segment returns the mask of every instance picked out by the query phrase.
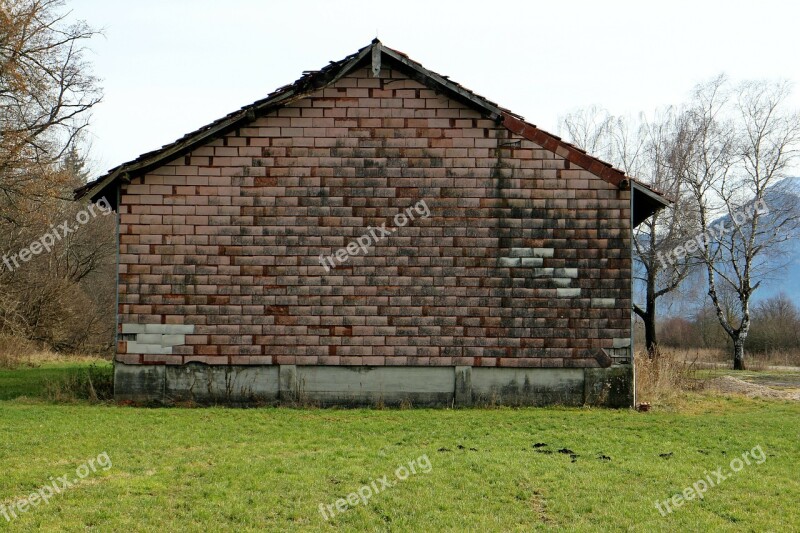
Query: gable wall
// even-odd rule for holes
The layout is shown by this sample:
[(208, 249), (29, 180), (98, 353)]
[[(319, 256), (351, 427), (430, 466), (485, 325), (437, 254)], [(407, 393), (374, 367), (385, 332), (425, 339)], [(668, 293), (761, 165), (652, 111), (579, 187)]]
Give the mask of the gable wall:
[[(377, 80), (366, 67), (321, 91), (122, 186), (120, 208), (120, 317), (122, 337), (117, 359), (127, 363), (165, 363), (343, 365), (455, 365), (529, 367), (597, 367), (591, 352), (630, 337), (630, 195), (570, 163), (397, 72), (384, 68)], [(320, 261), (383, 223), (397, 230), (327, 273)], [(398, 228), (392, 217), (423, 200), (430, 213)]]

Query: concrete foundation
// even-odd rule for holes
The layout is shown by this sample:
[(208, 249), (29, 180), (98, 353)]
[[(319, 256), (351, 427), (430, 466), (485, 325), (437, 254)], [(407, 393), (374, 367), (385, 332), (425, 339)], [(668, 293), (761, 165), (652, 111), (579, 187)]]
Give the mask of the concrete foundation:
[(181, 366), (165, 366), (164, 399), (168, 401), (194, 401), (199, 403), (216, 404), (252, 404), (276, 402), (279, 398), (279, 368), (274, 366), (213, 366), (196, 363), (191, 363)]
[(217, 366), (194, 363), (179, 366), (161, 365), (131, 365), (115, 362), (115, 398), (119, 401), (166, 403), (192, 401), (203, 404), (254, 405), (282, 403), (296, 405), (340, 406), (423, 406), (436, 407), (501, 405), (524, 406), (543, 406), (547, 405), (629, 407), (633, 405), (633, 371), (630, 365), (588, 369), (461, 367), (351, 367), (278, 365), (250, 366), (241, 365)]
[(537, 406), (554, 405), (567, 405), (574, 406), (584, 404), (584, 369), (500, 368), (479, 367), (471, 369), (472, 390), (471, 395), (472, 405), (512, 405), (516, 406), (529, 405)]

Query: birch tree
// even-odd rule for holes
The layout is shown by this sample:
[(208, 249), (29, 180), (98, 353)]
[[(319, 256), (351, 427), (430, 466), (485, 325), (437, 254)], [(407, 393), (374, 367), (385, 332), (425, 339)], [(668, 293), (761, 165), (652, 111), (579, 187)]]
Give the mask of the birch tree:
[(658, 300), (676, 290), (689, 273), (693, 259), (687, 256), (664, 262), (665, 253), (684, 240), (695, 231), (694, 218), (688, 212), (690, 205), (676, 167), (683, 159), (677, 152), (681, 147), (677, 140), (679, 120), (674, 109), (668, 108), (649, 119), (642, 115), (635, 118), (615, 117), (603, 109), (593, 106), (570, 113), (562, 119), (562, 127), (571, 142), (591, 154), (609, 162), (629, 175), (649, 185), (675, 202), (671, 209), (659, 211), (640, 224), (633, 232), (634, 277), (643, 287), (643, 302), (634, 304), (633, 309), (642, 320), (645, 328), (645, 342), (650, 358), (658, 354), (657, 323)]
[[(687, 242), (683, 251), (690, 254), (695, 252), (705, 266), (708, 294), (720, 324), (733, 343), (733, 369), (745, 370), (745, 344), (751, 325), (751, 304), (753, 296), (766, 278), (781, 268), (780, 259), (784, 243), (796, 237), (800, 222), (796, 193), (783, 189), (792, 181), (783, 181), (797, 158), (800, 141), (800, 115), (795, 111), (788, 110), (786, 104), (790, 92), (788, 84), (782, 82), (748, 81), (731, 88), (725, 77), (720, 77), (698, 87), (683, 127), (683, 162), (681, 168), (694, 200), (701, 231), (694, 243)], [(726, 312), (722, 294), (730, 291), (738, 301), (734, 314)]]

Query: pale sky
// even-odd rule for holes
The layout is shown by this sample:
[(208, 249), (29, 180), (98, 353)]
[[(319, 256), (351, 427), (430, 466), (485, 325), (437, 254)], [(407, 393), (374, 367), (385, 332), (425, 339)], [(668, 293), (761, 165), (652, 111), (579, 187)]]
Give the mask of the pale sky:
[(170, 142), (297, 79), (304, 70), (316, 70), (363, 47), (377, 35), (384, 44), (406, 53), (413, 59), (513, 111), (544, 129), (557, 134), (559, 117), (576, 108), (598, 103), (616, 114), (630, 114), (684, 101), (693, 85), (725, 71), (731, 78), (783, 78), (795, 82), (792, 104), (800, 109), (800, 43), (796, 37), (800, 8), (795, 2), (608, 1), (534, 2), (416, 1), (320, 1), (272, 2), (248, 0), (138, 0), (130, 3), (105, 0), (66, 0), (74, 16), (105, 32), (93, 41), (88, 56), (104, 88), (105, 99), (95, 111), (89, 137), (94, 171), (103, 171)]

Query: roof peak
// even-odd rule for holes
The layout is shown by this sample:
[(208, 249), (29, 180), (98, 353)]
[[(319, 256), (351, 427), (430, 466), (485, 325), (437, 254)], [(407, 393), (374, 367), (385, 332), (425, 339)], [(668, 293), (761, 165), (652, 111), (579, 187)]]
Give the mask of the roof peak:
[(502, 125), (511, 131), (567, 159), (571, 162), (614, 185), (628, 187), (629, 181), (623, 172), (555, 136), (527, 122), (520, 116), (477, 94), (447, 77), (427, 69), (403, 53), (383, 45), (376, 36), (369, 45), (338, 61), (333, 62), (319, 70), (304, 72), (303, 76), (292, 84), (282, 87), (266, 97), (205, 126), (160, 149), (140, 156), (111, 170), (106, 174), (76, 190), (76, 199), (88, 195), (92, 198), (98, 197), (119, 179), (128, 180), (137, 175), (143, 174), (171, 159), (184, 154), (268, 112), (306, 97), (312, 92), (331, 85), (359, 66), (371, 66), (374, 76), (378, 77), (385, 59), (393, 67), (400, 67), (413, 79), (464, 104), (477, 110), (484, 116)]

